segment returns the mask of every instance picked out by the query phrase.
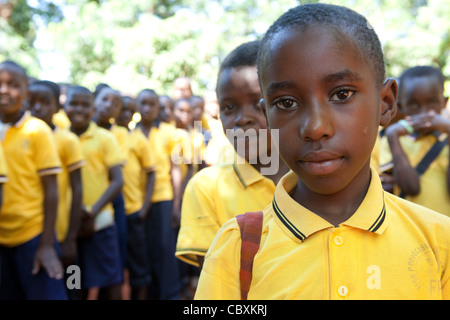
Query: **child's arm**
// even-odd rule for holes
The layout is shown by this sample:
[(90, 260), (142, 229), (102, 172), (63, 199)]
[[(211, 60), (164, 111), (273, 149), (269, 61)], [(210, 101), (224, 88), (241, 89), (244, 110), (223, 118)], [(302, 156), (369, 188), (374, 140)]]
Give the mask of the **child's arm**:
[(181, 197), (181, 190), (182, 186), (181, 171), (180, 166), (175, 164), (171, 161), (171, 176), (174, 195), (172, 215), (173, 222), (173, 226), (174, 228), (178, 228), (180, 224)]
[[(417, 132), (425, 132), (438, 131), (445, 134), (450, 135), (450, 120), (437, 113), (434, 111), (430, 111), (430, 112), (411, 117), (406, 117), (411, 123), (414, 128)], [(447, 190), (450, 194), (450, 153), (449, 155), (449, 164), (447, 168), (446, 180), (447, 184)]]
[(61, 246), (61, 259), (66, 267), (67, 266), (74, 263), (76, 257), (77, 249), (76, 243), (80, 226), (81, 216), (82, 192), (81, 167), (70, 172), (69, 176), (72, 193), (72, 198), (68, 231), (65, 239)]
[(119, 164), (109, 168), (109, 174), (110, 182), (108, 187), (97, 202), (93, 205), (90, 211), (90, 215), (94, 217), (101, 212), (102, 208), (109, 202), (110, 202), (118, 195), (121, 190), (123, 186), (123, 180), (122, 169), (120, 164)]
[(147, 172), (146, 179), (146, 186), (145, 191), (144, 202), (142, 207), (140, 211), (140, 215), (141, 219), (145, 219), (146, 216), (151, 207), (151, 198), (153, 194), (154, 189), (155, 177), (155, 172), (153, 171), (149, 171), (151, 172)]
[(420, 179), (418, 173), (411, 165), (408, 158), (401, 145), (399, 138), (404, 135), (408, 134), (406, 128), (397, 122), (391, 125), (387, 128), (385, 133), (387, 137), (393, 158), (393, 170), (394, 178), (398, 185), (405, 194), (416, 195), (420, 193)]
[(37, 274), (40, 270), (42, 266), (51, 278), (62, 279), (63, 275), (63, 269), (62, 264), (58, 257), (57, 253), (54, 246), (55, 242), (55, 225), (57, 213), (58, 199), (58, 195), (57, 178), (55, 174), (41, 176), (41, 180), (43, 188), (44, 198), (43, 202), (44, 220), (43, 231), (40, 240), (38, 248), (35, 255), (32, 273)]

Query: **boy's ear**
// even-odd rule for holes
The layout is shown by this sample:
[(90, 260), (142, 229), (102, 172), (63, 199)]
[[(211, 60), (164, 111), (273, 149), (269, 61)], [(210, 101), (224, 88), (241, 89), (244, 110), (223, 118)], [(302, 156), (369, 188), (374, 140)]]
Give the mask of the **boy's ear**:
[(387, 78), (383, 85), (380, 92), (381, 102), (381, 110), (380, 125), (384, 127), (388, 125), (395, 116), (397, 112), (398, 87), (396, 80), (392, 78)]

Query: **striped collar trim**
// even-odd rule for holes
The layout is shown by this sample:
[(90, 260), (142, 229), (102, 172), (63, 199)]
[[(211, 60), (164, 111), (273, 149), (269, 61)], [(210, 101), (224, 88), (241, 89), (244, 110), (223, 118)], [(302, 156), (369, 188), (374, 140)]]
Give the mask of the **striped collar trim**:
[(235, 155), (235, 158), (233, 164), (233, 168), (237, 178), (243, 186), (245, 188), (263, 179), (267, 179), (250, 164), (243, 158)]
[[(322, 218), (301, 205), (291, 198), (289, 194), (297, 184), (297, 177), (294, 172), (289, 172), (280, 181), (276, 188), (274, 198), (272, 204), (272, 208), (278, 224), (294, 241), (301, 242), (311, 235), (319, 231), (330, 228), (334, 228), (334, 226)], [(363, 201), (355, 213), (346, 221), (340, 224), (340, 226), (349, 226), (378, 234), (382, 234), (387, 227), (388, 221), (384, 199), (384, 193), (379, 178), (374, 169), (371, 169), (372, 177), (368, 191)]]

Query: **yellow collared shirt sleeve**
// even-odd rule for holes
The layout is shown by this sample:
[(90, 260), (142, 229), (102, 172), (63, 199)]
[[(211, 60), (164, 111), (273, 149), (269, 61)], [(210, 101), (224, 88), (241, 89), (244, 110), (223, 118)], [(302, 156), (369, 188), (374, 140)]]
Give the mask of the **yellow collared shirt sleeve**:
[(223, 225), (217, 234), (212, 244), (205, 257), (205, 262), (202, 269), (194, 299), (197, 300), (240, 300), (240, 284), (239, 280), (240, 250), (241, 241), (239, 228), (235, 218), (233, 218)]
[(177, 243), (176, 256), (180, 259), (188, 263), (198, 266), (197, 255), (204, 256), (220, 226), (219, 222), (214, 217), (217, 211), (213, 193), (215, 189), (214, 183), (215, 179), (214, 170), (205, 170), (207, 171), (196, 174), (188, 183), (183, 197), (181, 213), (181, 223)]

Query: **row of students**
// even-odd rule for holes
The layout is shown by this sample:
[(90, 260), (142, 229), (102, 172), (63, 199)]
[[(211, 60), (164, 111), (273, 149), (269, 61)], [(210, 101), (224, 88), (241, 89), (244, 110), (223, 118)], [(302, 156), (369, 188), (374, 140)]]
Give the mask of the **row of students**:
[[(0, 218), (2, 299), (50, 299), (87, 298), (90, 288), (100, 289), (99, 297), (109, 299), (121, 299), (124, 266), (129, 272), (133, 298), (178, 299), (180, 283), (177, 261), (175, 257), (175, 236), (173, 223), (179, 220), (181, 179), (180, 168), (171, 161), (171, 152), (180, 141), (175, 133), (177, 127), (158, 120), (160, 106), (157, 93), (149, 89), (142, 90), (136, 99), (122, 96), (107, 85), (93, 92), (82, 86), (70, 86), (67, 90), (62, 112), (57, 112), (59, 105), (59, 86), (49, 81), (36, 81), (29, 85), (26, 70), (10, 60), (0, 64), (1, 83), (2, 145), (6, 152), (1, 181), (9, 183), (5, 185), (5, 201)], [(72, 296), (73, 291), (66, 292), (63, 280), (65, 268), (72, 264), (78, 265), (82, 271), (80, 295)], [(129, 129), (130, 122), (137, 111), (142, 118), (134, 130)], [(31, 282), (27, 271), (32, 265), (35, 276)], [(58, 289), (42, 289), (48, 282)], [(57, 236), (53, 238), (55, 228)]]
[[(436, 212), (384, 191), (374, 159), (378, 156), (383, 165), (386, 148), (373, 150), (377, 142), (379, 126), (385, 127), (392, 156), (395, 182), (404, 189), (417, 185), (418, 181), (405, 182), (400, 177), (419, 178), (405, 165), (409, 149), (423, 152), (424, 148), (403, 147), (404, 158), (399, 157), (398, 136), (416, 131), (416, 141), (426, 140), (436, 130), (448, 136), (448, 121), (439, 114), (445, 104), (441, 80), (431, 77), (429, 92), (424, 94), (423, 73), (410, 78), (416, 88), (404, 77), (400, 79), (400, 92), (394, 79), (385, 80), (383, 54), (377, 37), (365, 18), (347, 8), (321, 4), (297, 6), (279, 18), (268, 31), (262, 42), (250, 42), (238, 47), (224, 60), (218, 73), (217, 90), (222, 128), (234, 132), (244, 130), (277, 129), (278, 136), (261, 144), (262, 137), (234, 136), (233, 144), (223, 148), (235, 147), (231, 160), (201, 170), (190, 178), (183, 192), (181, 169), (173, 162), (156, 170), (150, 213), (156, 205), (160, 207), (152, 222), (146, 219), (147, 235), (155, 235), (154, 244), (164, 238), (173, 246), (175, 237), (161, 235), (170, 223), (170, 216), (181, 220), (175, 253), (172, 247), (157, 248), (152, 253), (165, 253), (166, 265), (177, 269), (173, 257), (200, 267), (202, 271), (196, 295), (197, 299), (347, 299), (425, 299), (448, 298), (449, 220), (445, 212)], [(161, 104), (155, 91), (145, 89), (136, 99), (142, 119), (138, 126), (147, 138), (157, 136), (171, 152), (183, 134), (167, 127), (155, 117)], [(415, 117), (410, 113), (403, 121), (395, 122), (397, 95), (402, 112), (407, 113), (407, 105), (431, 106), (421, 100), (435, 101), (435, 112)], [(249, 240), (240, 225), (242, 214), (250, 211), (264, 211), (263, 215), (256, 215), (259, 225), (247, 226), (255, 232)], [(174, 105), (173, 112), (187, 112), (186, 100), (181, 97)], [(164, 189), (155, 198), (155, 190), (169, 184), (157, 182), (174, 180), (175, 192)], [(279, 164), (277, 170), (262, 174), (268, 166), (262, 155)], [(444, 145), (443, 172), (448, 172), (448, 144)], [(248, 257), (248, 242), (260, 248), (254, 257)], [(172, 269), (159, 278), (164, 280), (168, 274), (179, 284), (178, 273)], [(155, 156), (164, 154), (164, 146), (155, 144), (152, 149)], [(242, 270), (242, 256), (253, 267)], [(178, 129), (186, 130), (190, 121), (181, 122)], [(259, 148), (255, 154), (251, 149), (256, 140)], [(448, 178), (434, 176), (444, 185)], [(155, 164), (164, 163), (168, 157), (161, 157)], [(155, 254), (149, 262), (161, 261)], [(168, 292), (162, 299), (175, 297)], [(165, 289), (176, 288), (165, 282)], [(242, 271), (248, 276), (242, 283)], [(251, 283), (247, 289), (242, 286), (247, 282)], [(174, 213), (163, 217), (162, 212)], [(339, 46), (334, 45), (339, 35)], [(243, 139), (244, 148), (238, 148)]]

